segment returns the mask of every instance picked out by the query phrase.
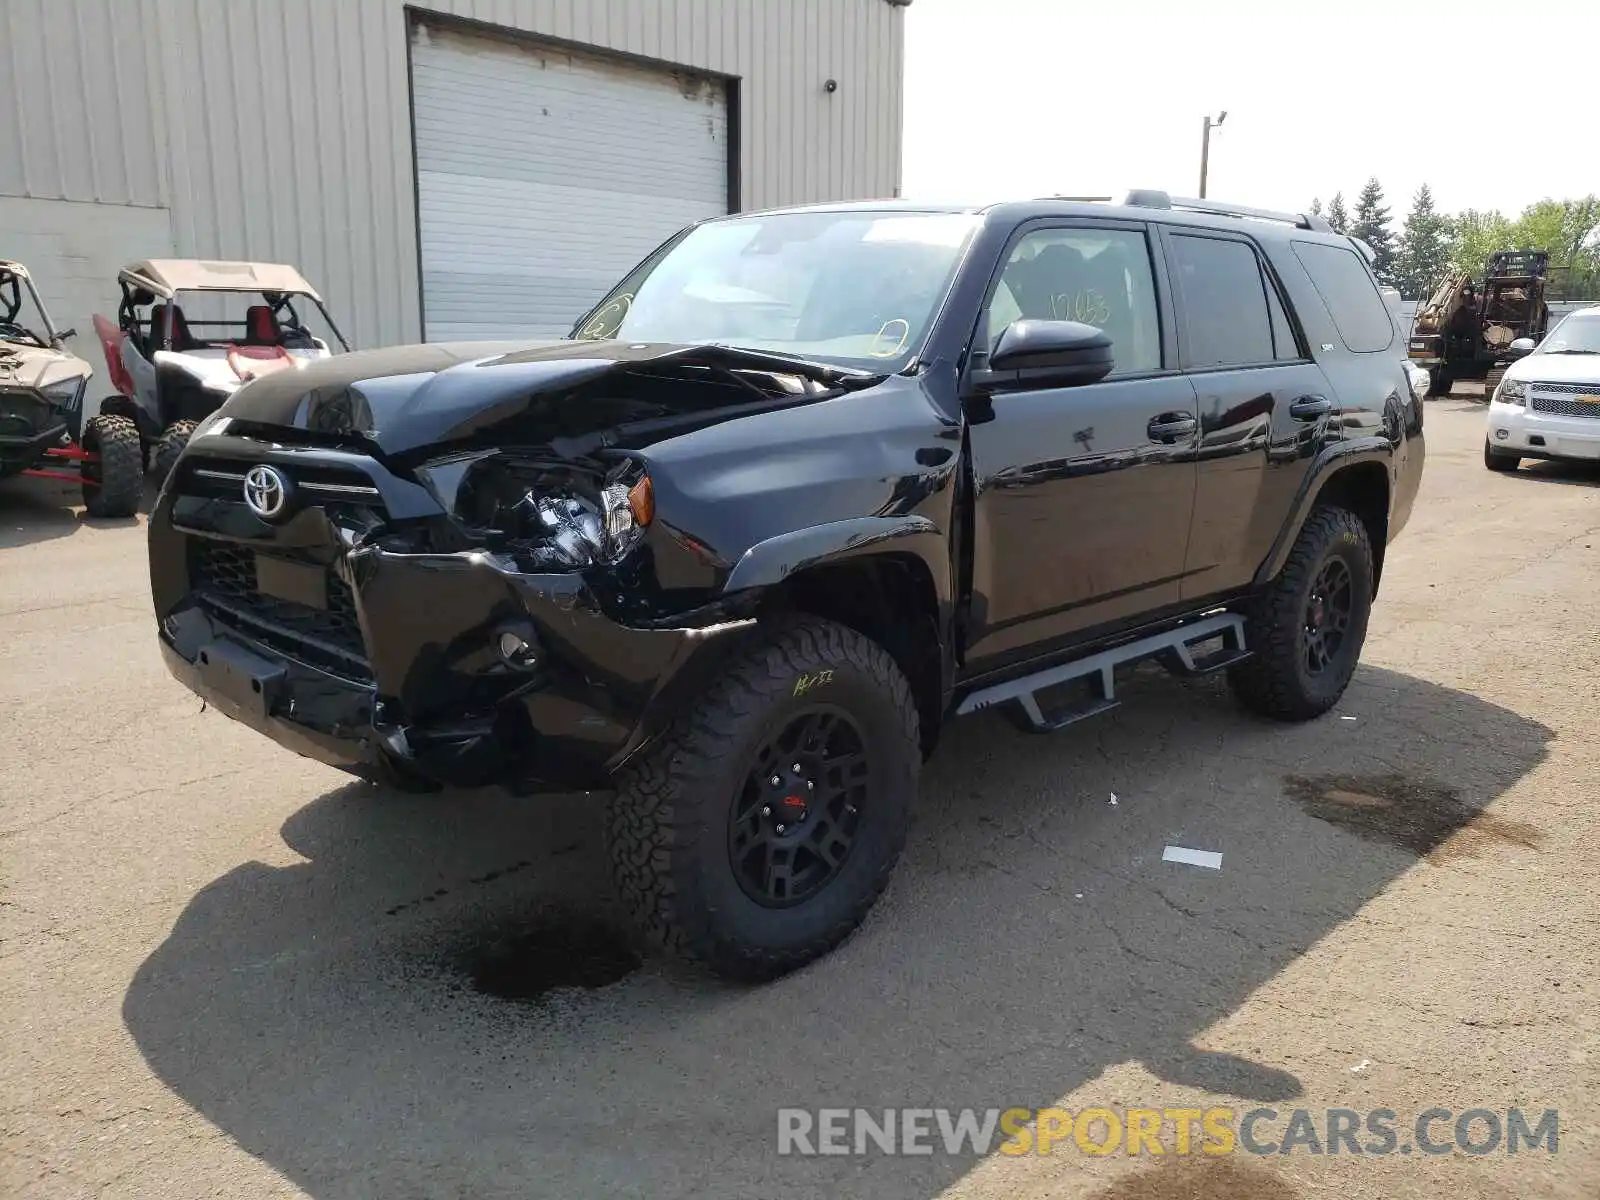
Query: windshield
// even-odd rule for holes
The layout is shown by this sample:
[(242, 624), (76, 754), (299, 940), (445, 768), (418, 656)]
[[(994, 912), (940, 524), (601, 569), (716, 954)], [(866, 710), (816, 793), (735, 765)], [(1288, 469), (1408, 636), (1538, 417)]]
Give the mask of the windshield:
[(28, 343), (42, 347), (49, 344), (50, 327), (30, 281), (25, 281), (12, 270), (0, 271), (0, 340)]
[(1600, 354), (1600, 310), (1568, 314), (1533, 352), (1537, 354)]
[(961, 255), (980, 218), (967, 214), (860, 211), (775, 214), (714, 221), (697, 227), (644, 262), (573, 329), (573, 338), (678, 343), (720, 343), (802, 357), (879, 372), (902, 369), (919, 350)]

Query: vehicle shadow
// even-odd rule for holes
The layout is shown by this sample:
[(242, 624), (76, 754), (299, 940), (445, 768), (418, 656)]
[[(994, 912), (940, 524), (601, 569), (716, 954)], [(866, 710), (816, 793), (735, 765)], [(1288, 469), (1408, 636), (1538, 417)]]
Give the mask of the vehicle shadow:
[(1517, 473), (1517, 478), (1547, 483), (1556, 483), (1600, 488), (1600, 462), (1583, 462), (1567, 460), (1524, 460)]
[[(863, 1159), (779, 1156), (779, 1107), (1045, 1106), (1119, 1064), (1246, 1101), (1291, 1101), (1305, 1089), (1284, 1066), (1206, 1049), (1207, 1031), (1409, 869), (1451, 870), (1458, 857), (1537, 848), (1540, 832), (1482, 810), (1545, 757), (1552, 732), (1510, 710), (1400, 673), (1362, 668), (1337, 713), (1303, 727), (1246, 718), (1215, 679), (1182, 682), (1139, 672), (1121, 714), (1042, 739), (1017, 733), (994, 714), (955, 724), (928, 769), (912, 839), (890, 891), (859, 933), (823, 961), (765, 988), (732, 988), (654, 959), (636, 971), (615, 942), (591, 797), (526, 802), (489, 794), (407, 797), (356, 784), (317, 798), (284, 824), (284, 840), (309, 861), (282, 868), (244, 863), (197, 893), (124, 996), (124, 1022), (153, 1071), (184, 1101), (312, 1197), (831, 1196), (932, 1197), (976, 1166), (973, 1154)], [(1224, 852), (1220, 872), (1162, 862), (1170, 842)], [(622, 976), (609, 986), (544, 993), (537, 980), (573, 976), (591, 985)]]
[(0, 480), (0, 551), (69, 536), (84, 528), (118, 528), (134, 526), (151, 509), (157, 490), (156, 485), (147, 481), (137, 516), (128, 518), (92, 518), (83, 513), (80, 487), (69, 483), (23, 477)]

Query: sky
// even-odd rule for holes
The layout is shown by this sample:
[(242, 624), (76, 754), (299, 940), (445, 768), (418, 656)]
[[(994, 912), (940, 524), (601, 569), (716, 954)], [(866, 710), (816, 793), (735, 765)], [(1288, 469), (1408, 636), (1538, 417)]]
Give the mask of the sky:
[[(1118, 196), (1137, 186), (1197, 196), (1203, 118), (1227, 110), (1226, 123), (1212, 131), (1208, 197), (1252, 206), (1299, 211), (1342, 190), (1349, 207), (1368, 177), (1378, 177), (1397, 229), (1419, 185), (1429, 183), (1440, 211), (1498, 208), (1512, 216), (1539, 199), (1600, 193), (1600, 109), (1588, 70), (1600, 61), (1600, 0), (1353, 0), (1193, 0), (914, 0), (905, 13), (903, 196), (934, 201), (974, 202), (1055, 194)], [(1506, 62), (1504, 83), (1492, 78), (1496, 58)]]

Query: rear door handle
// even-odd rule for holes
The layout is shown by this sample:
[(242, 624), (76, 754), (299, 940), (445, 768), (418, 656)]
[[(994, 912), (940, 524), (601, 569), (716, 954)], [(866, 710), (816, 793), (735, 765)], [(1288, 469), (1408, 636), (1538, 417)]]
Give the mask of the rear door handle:
[(1311, 419), (1327, 415), (1332, 412), (1333, 404), (1328, 398), (1318, 395), (1306, 395), (1297, 398), (1290, 403), (1289, 412), (1292, 417), (1298, 419)]
[(1152, 441), (1171, 443), (1193, 435), (1198, 425), (1196, 418), (1191, 415), (1177, 412), (1159, 414), (1150, 420), (1147, 426), (1147, 434)]

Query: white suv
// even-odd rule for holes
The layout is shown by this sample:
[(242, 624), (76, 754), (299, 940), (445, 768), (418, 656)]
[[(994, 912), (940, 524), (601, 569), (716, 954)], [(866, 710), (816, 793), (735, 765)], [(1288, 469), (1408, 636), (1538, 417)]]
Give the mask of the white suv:
[(1489, 404), (1484, 456), (1486, 466), (1493, 471), (1514, 471), (1522, 458), (1600, 461), (1600, 305), (1571, 312), (1535, 347), (1529, 338), (1512, 343), (1511, 352), (1524, 355), (1506, 371)]

